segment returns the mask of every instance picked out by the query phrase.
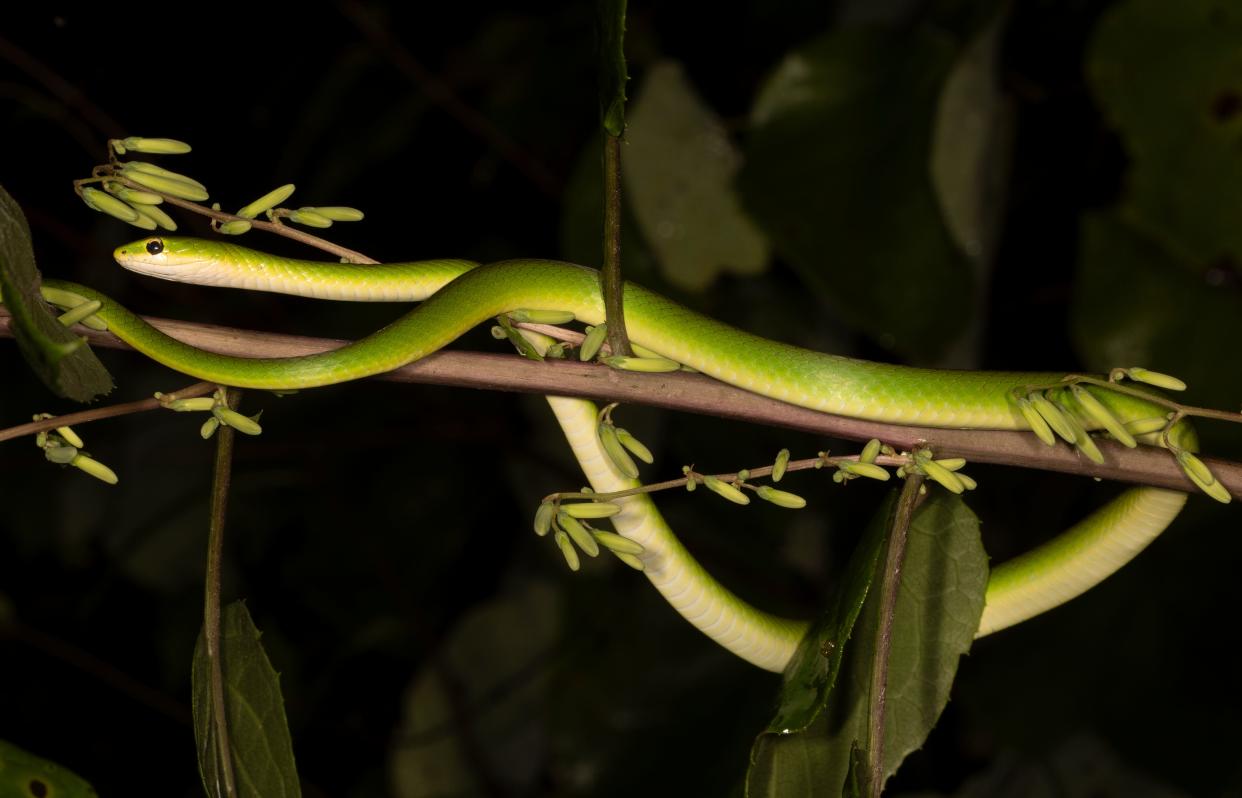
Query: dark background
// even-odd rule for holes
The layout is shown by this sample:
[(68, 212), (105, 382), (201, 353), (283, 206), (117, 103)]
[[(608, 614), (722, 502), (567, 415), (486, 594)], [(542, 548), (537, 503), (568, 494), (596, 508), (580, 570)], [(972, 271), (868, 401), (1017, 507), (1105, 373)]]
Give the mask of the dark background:
[[(780, 339), (865, 357), (978, 368), (1102, 368), (1140, 363), (1190, 377), (1199, 403), (1237, 407), (1240, 298), (1228, 210), (1238, 203), (1239, 140), (1229, 100), (1242, 90), (1242, 48), (1226, 3), (1194, 2), (1169, 13), (1167, 51), (1136, 27), (1133, 60), (1094, 48), (1102, 20), (1151, 2), (944, 3), (631, 4), (628, 43), (633, 98), (653, 64), (673, 58), (746, 158), (741, 200), (775, 243), (772, 263), (761, 277), (722, 276), (705, 292), (682, 291), (661, 272), (632, 213), (627, 216), (626, 264), (634, 278), (712, 315)], [(264, 435), (238, 442), (226, 580), (228, 596), (246, 598), (281, 680), (307, 795), (726, 795), (741, 781), (750, 741), (769, 717), (779, 678), (742, 664), (683, 624), (633, 571), (601, 559), (571, 576), (550, 543), (527, 532), (538, 497), (581, 481), (540, 399), (442, 388), (358, 383), (283, 398), (249, 394), (245, 409), (264, 410)], [(196, 6), (188, 23), (160, 13), (80, 11), (75, 4), (0, 14), (0, 182), (26, 210), (43, 273), (91, 284), (142, 313), (341, 338), (364, 334), (397, 316), (400, 307), (337, 305), (152, 282), (116, 268), (109, 252), (139, 232), (85, 208), (70, 187), (104, 157), (106, 138), (133, 134), (187, 139), (196, 151), (160, 163), (200, 179), (229, 210), (286, 181), (299, 185), (291, 204), (357, 205), (368, 219), (331, 229), (330, 238), (380, 259), (562, 257), (597, 266), (598, 115), (591, 3), (255, 4), (235, 9)], [(151, 413), (81, 428), (91, 452), (122, 475), (116, 488), (53, 467), (25, 440), (0, 450), (0, 737), (74, 767), (106, 795), (199, 795), (187, 684), (199, 623), (211, 447), (197, 438), (198, 419)], [(953, 700), (925, 749), (906, 762), (891, 791), (981, 795), (1239, 795), (1242, 774), (1236, 763), (1238, 514), (1196, 497), (1184, 517), (1131, 566), (1083, 599), (979, 644), (962, 665)], [(865, 76), (926, 76), (934, 99), (944, 67), (911, 43), (928, 33), (952, 62), (990, 25), (997, 25), (998, 153), (984, 171), (1001, 189), (982, 201), (995, 243), (973, 264), (951, 253), (968, 277), (959, 308), (917, 300), (937, 290), (918, 283), (919, 253), (892, 249), (941, 222), (891, 212), (927, 188), (925, 173), (881, 170), (819, 182), (830, 215), (791, 186), (789, 213), (775, 200), (784, 173), (818, 175), (820, 154), (791, 147), (778, 159), (750, 120), (760, 87), (790, 52), (867, 23), (883, 26), (882, 41), (856, 62)], [(800, 514), (677, 494), (660, 503), (689, 546), (727, 585), (766, 608), (809, 616), (820, 607), (882, 489), (860, 484), (841, 490), (817, 474), (792, 484), (813, 503)], [(1085, 480), (978, 467), (974, 507), (995, 558), (1021, 551), (1103, 501), (1114, 489)], [(683, 462), (720, 470), (765, 464), (782, 445), (806, 457), (828, 444), (791, 433), (629, 407), (621, 418), (657, 452), (650, 478), (676, 474)], [(875, 156), (874, 142), (925, 157), (932, 114), (911, 112), (910, 96), (879, 77), (856, 113), (839, 114), (824, 143), (846, 165)], [(1186, 133), (1156, 137), (1091, 90), (1089, 64), (1157, 63), (1175, 89), (1151, 87), (1152, 127)], [(11, 343), (0, 341), (0, 426), (22, 424), (33, 412), (72, 412), (31, 377)], [(912, 295), (911, 336), (877, 334), (869, 304), (817, 272), (816, 256), (896, 295)], [(100, 353), (118, 383), (109, 401), (130, 401), (189, 381), (130, 354)], [(1191, 230), (1150, 209), (1154, 195), (1203, 225)], [(1209, 450), (1236, 454), (1237, 436), (1210, 431)], [(253, 233), (244, 244), (287, 253), (297, 248)], [(1209, 126), (1235, 146), (1213, 149), (1196, 136)], [(180, 215), (183, 232), (207, 234), (199, 219)], [(484, 332), (464, 345), (494, 348)], [(1153, 139), (1183, 147), (1136, 149)], [(456, 106), (432, 99), (448, 87)]]

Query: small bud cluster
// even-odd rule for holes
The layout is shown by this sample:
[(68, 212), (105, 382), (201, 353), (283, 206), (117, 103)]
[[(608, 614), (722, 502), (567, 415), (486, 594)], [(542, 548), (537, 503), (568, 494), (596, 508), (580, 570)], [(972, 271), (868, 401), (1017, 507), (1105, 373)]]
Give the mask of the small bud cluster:
[[(108, 484), (117, 484), (118, 478), (115, 472), (83, 451), (84, 441), (70, 426), (61, 426), (50, 432), (41, 432), (36, 435), (36, 445), (42, 449), (47, 460), (56, 464), (72, 466)], [(33, 421), (40, 421), (53, 418), (51, 414), (42, 413), (34, 416)]]
[(200, 429), (201, 438), (209, 439), (221, 425), (227, 426), (241, 433), (252, 436), (261, 434), (262, 428), (258, 422), (261, 412), (252, 416), (246, 416), (228, 407), (223, 389), (218, 389), (212, 397), (198, 397), (182, 399), (173, 399), (157, 392), (155, 396), (164, 408), (178, 412), (208, 412), (212, 415), (205, 421)]

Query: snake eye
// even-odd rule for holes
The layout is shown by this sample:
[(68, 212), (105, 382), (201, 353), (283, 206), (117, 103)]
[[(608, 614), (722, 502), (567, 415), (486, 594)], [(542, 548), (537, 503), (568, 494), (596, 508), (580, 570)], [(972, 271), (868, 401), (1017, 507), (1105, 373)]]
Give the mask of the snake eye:
[(159, 255), (164, 249), (164, 242), (160, 239), (151, 239), (146, 243), (145, 248), (150, 255)]

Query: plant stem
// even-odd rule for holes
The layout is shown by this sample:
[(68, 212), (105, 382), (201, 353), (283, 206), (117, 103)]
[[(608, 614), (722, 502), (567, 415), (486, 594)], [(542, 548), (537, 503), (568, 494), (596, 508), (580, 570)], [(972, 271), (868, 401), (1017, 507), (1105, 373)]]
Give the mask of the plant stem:
[(621, 176), (620, 172), (621, 138), (605, 133), (603, 147), (604, 179), (604, 209), (602, 286), (609, 345), (613, 355), (627, 356), (632, 353), (625, 326), (623, 303), (623, 281), (621, 273)]
[(924, 477), (911, 473), (906, 479), (896, 507), (889, 537), (886, 559), (882, 574), (881, 593), (880, 626), (875, 653), (872, 663), (871, 688), (869, 692), (869, 728), (867, 752), (868, 792), (871, 798), (877, 798), (881, 795), (884, 781), (884, 754), (887, 680), (892, 644), (892, 629), (911, 520), (919, 499)]
[[(1198, 493), (1167, 450), (1144, 445), (1132, 450), (1103, 439), (1096, 440), (1107, 462), (1095, 465), (1068, 446), (1044, 446), (1030, 431), (958, 430), (902, 425), (843, 417), (794, 406), (728, 385), (700, 374), (676, 373), (654, 375), (619, 371), (595, 364), (552, 360), (541, 363), (510, 355), (441, 351), (376, 378), (381, 380), (578, 397), (644, 404), (859, 441), (877, 438), (901, 451), (927, 445), (940, 457), (962, 456), (972, 462), (1020, 466)], [(190, 345), (223, 354), (251, 357), (289, 357), (337, 349), (347, 341), (275, 334), (210, 325), (142, 317), (158, 329)], [(1235, 498), (1242, 499), (1242, 464), (1211, 457), (1200, 457)], [(130, 349), (112, 334), (78, 327), (74, 330), (96, 346)], [(8, 312), (0, 307), (0, 337), (11, 337)], [(74, 423), (74, 416), (63, 416), (51, 427)]]
[[(211, 502), (211, 512), (205, 582), (204, 615), (204, 641), (210, 665), (210, 691), (212, 707), (212, 720), (215, 728), (216, 758), (226, 793), (230, 797), (236, 794), (224, 689), (223, 666), (220, 644), (221, 629), (222, 558), (227, 503), (231, 478), (231, 469), (234, 431), (225, 424), (218, 427)], [(225, 388), (225, 404), (235, 411), (240, 399), (240, 391)]]

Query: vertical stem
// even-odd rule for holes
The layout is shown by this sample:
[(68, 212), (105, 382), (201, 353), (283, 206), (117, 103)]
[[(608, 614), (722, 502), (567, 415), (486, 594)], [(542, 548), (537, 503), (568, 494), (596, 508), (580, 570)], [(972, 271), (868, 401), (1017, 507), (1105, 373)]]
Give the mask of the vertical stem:
[[(231, 476), (231, 467), (234, 433), (230, 427), (220, 424), (216, 437), (217, 441), (210, 512), (210, 521), (205, 583), (204, 614), (204, 638), (210, 666), (210, 689), (216, 748), (215, 753), (227, 796), (236, 796), (236, 786), (229, 738), (220, 642), (221, 630), (222, 562), (225, 520)], [(234, 389), (224, 388), (225, 403), (232, 409), (237, 408), (241, 393)]]
[(608, 342), (613, 355), (630, 355), (631, 351), (623, 313), (623, 280), (621, 274), (620, 250), (621, 222), (621, 176), (620, 172), (621, 138), (604, 132), (604, 205), (602, 286), (608, 335)]
[(890, 531), (886, 559), (882, 575), (880, 628), (874, 657), (871, 678), (868, 744), (867, 748), (868, 794), (871, 798), (879, 798), (882, 792), (884, 777), (884, 754), (887, 678), (892, 645), (892, 634), (895, 609), (907, 545), (909, 528), (913, 514), (918, 502), (924, 478), (916, 474), (908, 474), (899, 498)]

